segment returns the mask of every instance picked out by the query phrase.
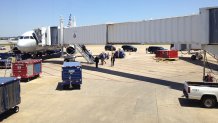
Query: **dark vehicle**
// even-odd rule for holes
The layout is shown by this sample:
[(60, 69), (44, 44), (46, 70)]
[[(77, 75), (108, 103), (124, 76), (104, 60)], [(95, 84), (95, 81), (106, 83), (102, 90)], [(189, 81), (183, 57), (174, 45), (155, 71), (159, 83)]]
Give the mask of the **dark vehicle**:
[(154, 54), (152, 53), (156, 53), (156, 51), (161, 50), (166, 50), (162, 47), (158, 46), (151, 46), (146, 49), (146, 50), (151, 53)]
[(122, 47), (124, 51), (132, 52), (136, 52), (137, 50), (137, 48), (130, 45), (123, 45)]
[(7, 69), (11, 68), (11, 62), (13, 55), (12, 53), (0, 53), (0, 68), (3, 68)]
[(0, 53), (0, 59), (7, 59), (13, 56), (13, 54), (11, 53)]
[(125, 56), (125, 52), (121, 50), (117, 51), (114, 53), (115, 58), (124, 58)]
[(106, 46), (105, 44), (105, 51), (116, 51), (116, 47), (115, 47), (112, 45), (111, 44), (107, 44)]
[(0, 50), (6, 50), (6, 48), (4, 46), (0, 46)]

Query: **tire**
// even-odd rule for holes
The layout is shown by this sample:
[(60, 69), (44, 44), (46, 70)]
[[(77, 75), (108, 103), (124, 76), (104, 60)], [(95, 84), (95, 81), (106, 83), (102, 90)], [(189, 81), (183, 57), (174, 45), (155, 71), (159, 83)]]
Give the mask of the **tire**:
[(78, 85), (76, 84), (74, 85), (75, 89), (81, 89), (81, 85), (80, 84)]
[(69, 89), (69, 85), (62, 85), (62, 89), (65, 90)]
[(202, 54), (201, 56), (200, 54), (198, 57), (198, 60), (202, 60), (203, 58)]
[(192, 55), (191, 58), (192, 60), (196, 60), (196, 55)]
[(13, 109), (15, 113), (19, 112), (19, 107), (17, 106), (16, 105)]
[(64, 62), (69, 62), (69, 59), (64, 59)]
[(206, 108), (211, 108), (215, 107), (216, 103), (216, 99), (214, 97), (206, 96), (208, 97), (203, 97), (202, 102), (203, 106)]

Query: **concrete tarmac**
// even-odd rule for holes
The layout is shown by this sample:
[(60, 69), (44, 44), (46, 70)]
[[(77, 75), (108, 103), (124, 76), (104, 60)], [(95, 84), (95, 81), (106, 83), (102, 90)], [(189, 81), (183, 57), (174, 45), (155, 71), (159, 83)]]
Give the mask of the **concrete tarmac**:
[[(56, 58), (48, 59), (43, 62), (42, 75), (38, 78), (26, 83), (24, 82), (21, 83), (21, 97), (22, 101), (20, 105), (20, 111), (15, 114), (6, 113), (1, 118), (4, 123), (71, 123), (214, 123), (218, 122), (218, 112), (217, 107), (213, 109), (206, 109), (201, 107), (201, 103), (197, 101), (192, 101), (184, 99), (182, 92), (184, 81), (201, 81), (202, 77), (202, 62), (196, 61), (194, 62), (189, 59), (190, 55), (179, 55), (184, 57), (176, 61), (156, 61), (153, 54), (145, 54), (145, 45), (135, 45), (139, 50), (135, 53), (126, 53), (126, 58), (122, 59), (116, 59), (114, 68), (110, 66), (110, 60), (107, 60), (105, 65), (99, 65), (99, 68), (95, 68), (94, 64), (87, 64), (85, 60), (81, 57), (77, 57), (77, 61), (81, 61), (83, 66), (82, 69), (83, 83), (80, 90), (61, 90), (58, 85), (61, 81), (61, 74), (63, 59), (61, 58)], [(86, 46), (95, 54), (100, 54), (104, 49), (102, 45), (98, 45), (94, 46)], [(3, 75), (4, 69), (0, 69), (0, 75)], [(5, 76), (9, 76), (10, 69)], [(170, 46), (164, 46), (168, 48)]]

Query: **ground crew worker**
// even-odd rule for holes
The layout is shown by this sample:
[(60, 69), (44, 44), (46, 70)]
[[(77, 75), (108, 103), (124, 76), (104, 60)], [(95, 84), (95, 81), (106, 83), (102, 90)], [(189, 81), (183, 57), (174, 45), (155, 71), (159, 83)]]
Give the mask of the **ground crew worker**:
[(94, 62), (95, 60), (96, 66), (97, 69), (98, 67), (99, 60), (98, 56), (96, 56)]
[(112, 52), (111, 61), (111, 66), (114, 66), (115, 58), (114, 52), (113, 54)]

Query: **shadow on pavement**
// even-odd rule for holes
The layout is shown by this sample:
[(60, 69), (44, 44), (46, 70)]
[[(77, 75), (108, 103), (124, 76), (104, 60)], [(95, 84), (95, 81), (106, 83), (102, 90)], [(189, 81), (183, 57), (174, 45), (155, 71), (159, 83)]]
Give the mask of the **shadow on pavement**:
[(63, 63), (63, 61), (51, 60), (46, 60), (42, 62), (45, 63), (49, 63), (62, 65)]
[[(15, 114), (13, 110), (14, 109), (11, 109), (1, 114), (0, 115), (0, 122), (1, 122), (9, 117), (14, 114)], [(18, 113), (19, 113), (19, 112), (18, 111)]]
[[(184, 107), (200, 108), (203, 108), (202, 104), (200, 100), (189, 99), (183, 98), (178, 98), (179, 101), (181, 106)], [(218, 109), (218, 107), (216, 104), (215, 109)]]
[(202, 108), (201, 102), (199, 100), (195, 100), (183, 98), (178, 98), (179, 102), (182, 107), (189, 107)]
[(56, 54), (48, 55), (40, 57), (43, 61), (44, 60), (55, 58), (60, 58), (61, 57), (61, 53), (54, 53)]
[[(172, 89), (178, 90), (182, 90), (183, 88), (183, 83), (180, 83), (172, 81), (164, 80), (156, 78), (148, 77), (143, 76), (129, 73), (117, 71), (112, 70), (103, 68), (95, 68), (93, 64), (93, 66), (82, 65), (82, 69), (93, 71), (109, 74), (118, 76), (128, 78), (137, 80), (146, 82), (150, 83), (157, 84), (170, 87)], [(52, 60), (50, 61), (44, 61), (44, 63), (48, 63), (61, 64), (62, 66), (63, 62), (64, 61), (58, 61)]]
[(73, 86), (73, 88), (68, 88), (70, 87), (64, 86), (63, 87), (62, 82), (58, 82), (58, 84), (56, 88), (57, 91), (65, 91), (76, 90), (80, 90), (80, 86)]
[[(191, 60), (191, 58), (187, 57), (179, 57), (181, 58), (178, 58), (182, 60), (193, 64), (196, 65), (203, 67), (204, 65), (203, 66), (203, 61), (197, 60)], [(218, 65), (216, 64), (207, 62), (206, 67), (207, 68), (217, 71), (218, 71)]]
[(165, 80), (155, 78), (147, 77), (139, 75), (123, 72), (117, 71), (101, 68), (97, 68), (89, 66), (83, 65), (82, 68), (88, 70), (104, 73), (118, 76), (128, 78), (137, 80), (151, 83), (156, 84), (167, 86), (173, 89), (178, 90), (182, 90), (183, 86), (183, 84), (181, 83)]

